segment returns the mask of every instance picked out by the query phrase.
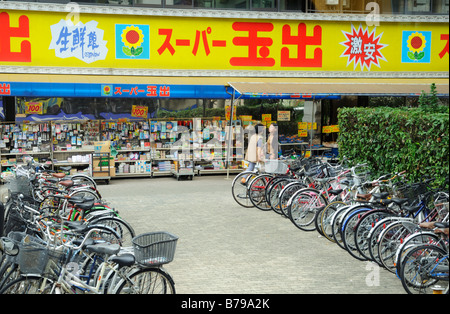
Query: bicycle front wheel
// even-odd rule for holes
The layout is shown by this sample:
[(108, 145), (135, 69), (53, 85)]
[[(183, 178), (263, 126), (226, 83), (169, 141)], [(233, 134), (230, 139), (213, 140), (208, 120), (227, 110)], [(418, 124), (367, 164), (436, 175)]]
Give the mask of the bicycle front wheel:
[(270, 174), (261, 174), (255, 178), (251, 181), (248, 187), (248, 193), (250, 200), (254, 206), (261, 210), (266, 211), (272, 210), (266, 199), (266, 188), (268, 183), (274, 176)]
[(175, 285), (173, 280), (171, 276), (163, 270), (159, 268), (145, 268), (137, 271), (129, 276), (127, 280), (122, 280), (115, 291), (116, 294), (176, 294)]
[(52, 293), (53, 285), (53, 281), (47, 278), (39, 276), (25, 276), (17, 279), (4, 286), (0, 291), (0, 294), (47, 294)]
[(237, 203), (243, 207), (248, 208), (254, 207), (250, 200), (248, 193), (247, 188), (248, 183), (252, 181), (257, 175), (255, 172), (243, 172), (238, 174), (233, 181), (232, 186), (232, 194), (234, 199)]

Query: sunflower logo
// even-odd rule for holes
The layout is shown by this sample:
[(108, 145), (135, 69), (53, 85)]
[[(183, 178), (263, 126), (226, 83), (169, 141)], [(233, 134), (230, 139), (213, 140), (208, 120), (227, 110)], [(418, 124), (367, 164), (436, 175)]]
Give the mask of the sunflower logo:
[(427, 46), (427, 42), (424, 35), (422, 33), (416, 32), (410, 35), (407, 41), (407, 46), (410, 51), (408, 53), (408, 57), (412, 60), (417, 61), (421, 60), (425, 57), (425, 53), (424, 50)]
[(112, 88), (112, 86), (110, 85), (102, 85), (101, 88), (102, 88), (101, 92), (102, 96), (111, 96)]
[(141, 55), (143, 51), (143, 49), (141, 46), (144, 41), (144, 36), (142, 30), (136, 26), (132, 25), (126, 27), (123, 31), (121, 35), (122, 41), (124, 45), (122, 48), (122, 50), (125, 55), (133, 57)]

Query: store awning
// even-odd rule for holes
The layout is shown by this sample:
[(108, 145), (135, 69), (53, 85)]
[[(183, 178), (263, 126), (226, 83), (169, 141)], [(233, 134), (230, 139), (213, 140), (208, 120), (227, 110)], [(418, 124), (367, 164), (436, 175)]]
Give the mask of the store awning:
[(243, 99), (250, 98), (306, 99), (337, 98), (345, 95), (366, 96), (415, 96), (420, 95), (422, 91), (429, 92), (432, 83), (436, 83), (438, 96), (449, 96), (449, 79), (407, 79), (331, 78), (284, 78), (250, 77), (165, 77), (139, 76), (67, 75), (21, 74), (0, 74), (0, 95), (7, 96), (52, 97), (110, 97), (133, 98), (187, 98), (230, 99), (235, 90), (235, 97)]
[(431, 88), (431, 84), (435, 82), (437, 89), (438, 96), (449, 96), (449, 81), (441, 79), (429, 80), (399, 80), (390, 79), (380, 80), (367, 80), (362, 79), (358, 81), (345, 79), (336, 79), (311, 82), (229, 82), (230, 86), (234, 88), (239, 95), (241, 95), (241, 99), (252, 98), (327, 98), (346, 95), (359, 96), (418, 96), (424, 91), (429, 93)]

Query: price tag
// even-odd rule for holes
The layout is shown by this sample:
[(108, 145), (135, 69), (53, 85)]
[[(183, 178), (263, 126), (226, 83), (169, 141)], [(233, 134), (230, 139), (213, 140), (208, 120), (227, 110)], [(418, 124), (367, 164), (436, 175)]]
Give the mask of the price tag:
[(142, 106), (133, 105), (132, 108), (131, 116), (133, 117), (140, 118), (147, 118), (148, 112), (148, 107)]
[(25, 114), (42, 114), (43, 108), (43, 104), (40, 102), (25, 102)]

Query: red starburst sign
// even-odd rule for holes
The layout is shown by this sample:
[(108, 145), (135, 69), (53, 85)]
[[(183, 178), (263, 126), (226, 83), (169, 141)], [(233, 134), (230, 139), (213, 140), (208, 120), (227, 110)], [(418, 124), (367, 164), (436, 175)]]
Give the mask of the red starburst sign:
[(370, 32), (367, 26), (364, 30), (361, 24), (357, 30), (352, 24), (352, 30), (350, 33), (343, 31), (347, 41), (341, 42), (341, 45), (347, 48), (340, 57), (347, 57), (347, 66), (353, 63), (355, 71), (358, 64), (363, 72), (365, 68), (370, 71), (372, 64), (380, 68), (380, 61), (382, 60), (387, 61), (381, 51), (386, 45), (380, 42), (383, 34), (376, 35), (376, 27)]

